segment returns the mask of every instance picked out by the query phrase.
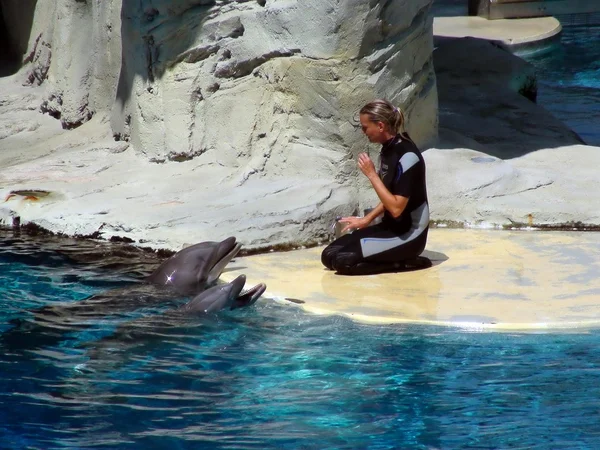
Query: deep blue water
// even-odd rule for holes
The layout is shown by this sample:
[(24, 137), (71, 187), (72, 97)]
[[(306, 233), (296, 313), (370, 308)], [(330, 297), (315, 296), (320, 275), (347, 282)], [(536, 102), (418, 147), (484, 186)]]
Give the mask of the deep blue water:
[(600, 25), (575, 25), (564, 26), (559, 42), (543, 52), (523, 55), (524, 59), (535, 65), (538, 78), (538, 96), (537, 103), (548, 110), (578, 134), (589, 145), (600, 146)]
[(486, 333), (439, 327), (361, 325), (340, 317), (319, 317), (263, 299), (251, 308), (159, 327), (127, 324), (137, 316), (153, 317), (149, 308), (85, 317), (76, 324), (63, 315), (50, 316), (56, 322), (36, 323), (28, 310), (63, 301), (73, 304), (92, 294), (120, 292), (119, 300), (135, 299), (127, 289), (157, 264), (157, 260), (132, 252), (105, 249), (102, 245), (50, 239), (21, 238), (0, 232), (0, 440), (2, 449), (95, 449), (99, 448), (160, 449), (302, 448), (307, 449), (448, 449), (453, 448), (600, 449), (600, 344), (598, 331), (570, 333)]
[[(543, 46), (543, 51), (518, 51), (517, 54), (535, 66), (538, 80), (538, 94), (537, 103), (552, 113), (580, 136), (589, 145), (600, 146), (600, 14), (586, 15), (572, 15), (556, 16), (564, 28), (558, 42), (551, 46)], [(468, 14), (467, 0), (434, 0), (433, 11), (434, 16), (464, 16)]]

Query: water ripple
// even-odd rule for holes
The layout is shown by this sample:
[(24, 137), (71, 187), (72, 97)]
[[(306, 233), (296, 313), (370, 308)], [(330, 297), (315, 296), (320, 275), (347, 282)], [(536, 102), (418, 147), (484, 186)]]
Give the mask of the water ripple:
[[(250, 309), (233, 311), (201, 320), (166, 313), (155, 306), (79, 314), (83, 298), (119, 289), (118, 299), (129, 296), (130, 306), (145, 299), (138, 286), (128, 289), (140, 277), (122, 270), (120, 279), (87, 254), (90, 264), (80, 262), (74, 246), (69, 252), (70, 264), (51, 257), (49, 266), (34, 250), (41, 242), (32, 239), (19, 243), (1, 259), (2, 313), (0, 344), (0, 432), (4, 448), (91, 449), (101, 448), (162, 449), (367, 448), (371, 449), (492, 448), (597, 448), (600, 444), (600, 424), (595, 399), (600, 396), (597, 380), (600, 364), (599, 333), (544, 334), (461, 332), (441, 327), (375, 326), (354, 323), (347, 318), (314, 316), (263, 300)], [(136, 271), (158, 262), (135, 262)], [(113, 267), (127, 267), (127, 260), (112, 261)], [(75, 309), (51, 309), (66, 302)], [(93, 244), (98, 254), (110, 254), (111, 250), (100, 250)]]

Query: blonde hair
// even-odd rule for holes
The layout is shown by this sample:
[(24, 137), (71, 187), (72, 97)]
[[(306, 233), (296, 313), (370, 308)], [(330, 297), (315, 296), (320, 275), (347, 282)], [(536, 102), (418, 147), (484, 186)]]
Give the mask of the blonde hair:
[(384, 99), (376, 99), (376, 100), (369, 102), (360, 109), (360, 115), (364, 114), (368, 116), (369, 120), (373, 122), (382, 122), (388, 127), (391, 132), (399, 134), (404, 138), (410, 140), (405, 128), (405, 116), (401, 109), (397, 108), (388, 101)]

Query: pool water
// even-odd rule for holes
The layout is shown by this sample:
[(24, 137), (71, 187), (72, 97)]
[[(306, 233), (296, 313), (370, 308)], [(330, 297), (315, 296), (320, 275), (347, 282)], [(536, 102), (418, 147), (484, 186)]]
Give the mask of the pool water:
[(565, 25), (563, 29), (560, 42), (550, 47), (547, 51), (521, 55), (535, 66), (538, 78), (538, 104), (544, 107), (573, 130), (589, 145), (600, 146), (600, 25)]
[(71, 322), (56, 314), (54, 322), (39, 322), (27, 311), (60, 302), (74, 304), (89, 296), (118, 292), (123, 301), (137, 299), (130, 289), (159, 263), (156, 258), (102, 244), (20, 236), (0, 232), (0, 438), (3, 449), (122, 449), (264, 449), (268, 448), (341, 449), (442, 449), (453, 448), (600, 449), (600, 415), (596, 400), (600, 397), (600, 333), (594, 331), (567, 333), (489, 333), (441, 327), (362, 325), (340, 317), (311, 316), (297, 308), (262, 299), (253, 307), (203, 318), (190, 318), (169, 323), (149, 320), (158, 317), (159, 305), (110, 311)]
[[(559, 41), (550, 46), (543, 45), (540, 52), (530, 48), (516, 53), (535, 66), (538, 82), (538, 95), (537, 102), (579, 135), (587, 145), (600, 146), (600, 14), (585, 15), (578, 14), (557, 16), (563, 28)], [(431, 12), (436, 16), (468, 16), (468, 0), (435, 0)]]

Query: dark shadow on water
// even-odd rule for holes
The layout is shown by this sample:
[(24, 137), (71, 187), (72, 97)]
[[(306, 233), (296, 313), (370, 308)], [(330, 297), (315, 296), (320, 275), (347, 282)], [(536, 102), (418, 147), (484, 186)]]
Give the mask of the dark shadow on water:
[(158, 254), (125, 244), (89, 239), (70, 238), (62, 236), (54, 236), (32, 228), (24, 231), (16, 230), (0, 229), (0, 259), (24, 263), (30, 265), (48, 265), (52, 266), (69, 265), (94, 270), (110, 270), (113, 274), (142, 279), (147, 276), (163, 261)]

